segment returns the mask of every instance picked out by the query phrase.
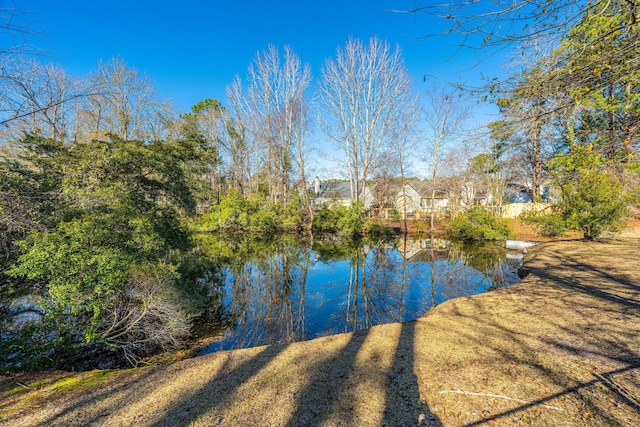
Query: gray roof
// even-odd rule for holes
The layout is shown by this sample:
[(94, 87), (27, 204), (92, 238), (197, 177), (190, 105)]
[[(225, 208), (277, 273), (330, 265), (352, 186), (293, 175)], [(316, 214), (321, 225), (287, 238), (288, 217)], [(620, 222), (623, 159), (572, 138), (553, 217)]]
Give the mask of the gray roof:
[(320, 190), (316, 197), (328, 199), (351, 199), (351, 186), (350, 182), (327, 182), (320, 184)]

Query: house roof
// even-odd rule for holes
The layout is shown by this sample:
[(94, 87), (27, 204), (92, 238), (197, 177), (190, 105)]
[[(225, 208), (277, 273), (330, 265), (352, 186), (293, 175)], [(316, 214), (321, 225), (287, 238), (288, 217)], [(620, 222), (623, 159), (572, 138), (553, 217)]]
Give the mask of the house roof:
[[(433, 185), (431, 181), (415, 180), (408, 180), (407, 185), (411, 186), (420, 196), (422, 198), (431, 198)], [(446, 198), (448, 193), (443, 187), (442, 181), (439, 181), (436, 185), (436, 189), (435, 194), (436, 198)], [(398, 191), (401, 191), (401, 187), (400, 187)]]
[(351, 186), (350, 182), (326, 182), (320, 184), (319, 192), (315, 196), (328, 199), (351, 199)]

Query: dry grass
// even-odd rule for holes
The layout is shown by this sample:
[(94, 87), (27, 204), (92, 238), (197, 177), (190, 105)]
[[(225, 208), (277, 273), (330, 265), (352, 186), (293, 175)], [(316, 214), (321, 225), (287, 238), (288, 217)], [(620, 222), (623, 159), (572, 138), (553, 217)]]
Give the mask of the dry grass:
[(512, 425), (631, 426), (640, 424), (640, 234), (630, 233), (603, 243), (555, 242), (534, 249), (526, 265), (531, 274), (519, 285), (486, 294), (449, 301), (415, 322), (379, 326), (353, 334), (345, 334), (299, 343), (218, 353), (157, 368), (116, 372), (93, 381), (90, 386), (54, 387), (55, 382), (34, 384), (31, 391), (7, 379), (0, 386), (0, 424), (20, 426), (85, 425), (157, 426), (192, 425), (443, 425)]

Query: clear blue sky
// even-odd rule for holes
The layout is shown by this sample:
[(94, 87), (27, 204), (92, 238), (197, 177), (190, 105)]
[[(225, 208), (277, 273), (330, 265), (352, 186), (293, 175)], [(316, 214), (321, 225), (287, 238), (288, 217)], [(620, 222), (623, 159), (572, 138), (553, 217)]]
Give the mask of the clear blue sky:
[(435, 38), (419, 41), (418, 37), (443, 30), (442, 23), (434, 18), (391, 12), (391, 10), (409, 8), (414, 4), (412, 0), (326, 0), (322, 1), (192, 0), (173, 1), (161, 0), (96, 1), (84, 0), (21, 0), (26, 2), (27, 18), (41, 32), (35, 43), (51, 52), (50, 60), (64, 66), (72, 75), (83, 76), (95, 69), (99, 60), (108, 60), (118, 55), (131, 66), (145, 73), (153, 80), (161, 97), (171, 99), (182, 112), (204, 98), (216, 98), (224, 102), (224, 88), (237, 73), (243, 76), (257, 51), (265, 49), (270, 42), (280, 48), (287, 44), (293, 47), (302, 60), (309, 63), (315, 76), (319, 75), (321, 64), (352, 36), (366, 40), (372, 36), (377, 36), (401, 47), (407, 64), (418, 89), (426, 88), (423, 78), (426, 74), (449, 80), (470, 82), (479, 81), (481, 71), (490, 74), (496, 74), (495, 59), (469, 71), (477, 62), (467, 50), (450, 58), (456, 50), (454, 39)]

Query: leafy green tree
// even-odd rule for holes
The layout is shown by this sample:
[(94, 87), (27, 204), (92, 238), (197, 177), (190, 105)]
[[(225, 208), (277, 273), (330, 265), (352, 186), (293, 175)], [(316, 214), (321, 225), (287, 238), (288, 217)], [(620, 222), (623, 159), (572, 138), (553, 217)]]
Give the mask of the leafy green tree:
[(561, 89), (564, 98), (555, 102), (561, 107), (573, 110), (569, 133), (575, 143), (590, 144), (594, 150), (600, 152), (610, 164), (628, 162), (637, 156), (640, 140), (639, 136), (640, 116), (640, 72), (636, 60), (640, 52), (640, 28), (637, 22), (636, 10), (625, 1), (594, 1), (595, 10), (587, 12), (562, 41), (559, 48), (554, 51), (553, 58), (556, 65), (547, 79), (550, 90)]
[[(637, 171), (640, 158), (640, 70), (637, 66), (637, 59), (640, 54), (640, 29), (635, 2), (612, 0), (591, 2), (560, 40), (559, 44), (549, 55), (540, 55), (519, 79), (506, 97), (500, 100), (504, 120), (493, 126), (494, 137), (501, 141), (513, 140), (515, 135), (511, 130), (537, 129), (536, 125), (541, 123), (551, 150), (543, 157), (542, 170), (546, 170), (562, 192), (562, 201), (556, 213), (543, 219), (544, 225), (552, 234), (561, 231), (563, 226), (581, 230), (587, 239), (595, 239), (605, 230), (615, 228), (640, 185)], [(536, 151), (529, 158), (536, 159)]]
[(615, 230), (626, 212), (629, 198), (622, 184), (606, 166), (604, 155), (593, 151), (590, 146), (586, 148), (575, 144), (567, 155), (559, 155), (553, 160), (552, 165), (558, 175), (558, 182), (562, 191), (562, 200), (560, 204), (561, 216), (569, 228), (577, 229), (582, 231), (585, 239), (591, 240), (596, 239), (606, 230)]
[[(41, 281), (46, 285), (47, 297), (43, 302), (44, 321), (41, 326), (48, 329), (54, 339), (80, 351), (89, 345), (120, 349), (133, 364), (141, 354), (174, 346), (188, 331), (188, 315), (177, 290), (179, 254), (191, 248), (190, 234), (179, 217), (194, 211), (194, 203), (185, 168), (193, 161), (194, 148), (182, 143), (124, 141), (114, 137), (107, 140), (72, 145), (58, 163), (61, 170), (59, 220), (55, 226), (46, 230), (34, 229), (20, 244), (22, 252), (9, 275)], [(45, 147), (48, 140), (40, 140)]]
[(59, 219), (60, 196), (62, 179), (61, 159), (67, 155), (67, 149), (59, 141), (28, 135), (13, 145), (0, 147), (0, 294), (13, 293), (19, 288), (27, 292), (33, 292), (38, 285), (14, 280), (3, 273), (15, 261), (19, 253), (16, 242), (24, 238), (31, 232), (35, 230), (44, 232), (53, 228)]

